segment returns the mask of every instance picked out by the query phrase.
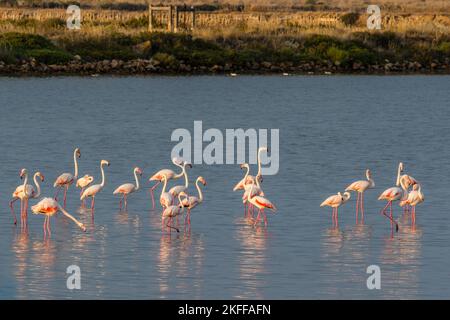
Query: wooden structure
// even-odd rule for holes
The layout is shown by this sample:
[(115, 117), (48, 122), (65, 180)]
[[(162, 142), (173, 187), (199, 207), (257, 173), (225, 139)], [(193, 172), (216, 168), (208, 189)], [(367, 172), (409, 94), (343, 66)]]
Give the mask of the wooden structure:
[[(154, 31), (158, 29), (155, 25), (154, 14), (159, 13), (161, 14), (161, 21), (167, 20), (167, 31), (172, 32), (178, 32), (180, 29), (180, 12), (186, 17), (187, 13), (191, 15), (191, 25), (190, 29), (193, 30), (195, 27), (196, 14), (194, 6), (189, 7), (185, 5), (181, 6), (174, 6), (170, 5), (166, 6), (158, 5), (160, 6), (156, 6), (149, 4), (149, 26), (148, 28), (150, 32)], [(166, 19), (162, 19), (163, 15)]]

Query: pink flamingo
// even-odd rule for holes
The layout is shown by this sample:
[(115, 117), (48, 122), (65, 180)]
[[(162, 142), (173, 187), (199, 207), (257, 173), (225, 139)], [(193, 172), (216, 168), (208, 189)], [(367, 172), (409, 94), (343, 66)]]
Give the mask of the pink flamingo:
[(81, 154), (79, 148), (75, 148), (73, 156), (74, 164), (74, 174), (68, 173), (64, 173), (59, 176), (55, 181), (54, 183), (54, 187), (58, 189), (55, 195), (55, 200), (57, 200), (58, 195), (61, 188), (64, 188), (64, 203), (63, 207), (65, 208), (66, 206), (66, 202), (67, 192), (69, 187), (78, 177), (78, 165), (77, 158), (81, 158)]
[[(181, 198), (184, 193), (185, 196), (185, 192), (181, 192), (178, 196), (179, 201), (179, 205), (172, 205), (168, 206), (163, 210), (162, 215), (162, 226), (166, 225), (165, 226), (171, 229), (175, 229), (179, 233), (179, 229), (168, 224), (172, 222), (173, 218), (182, 215), (182, 214), (184, 210), (183, 200)], [(170, 220), (165, 224), (163, 223), (168, 219)], [(164, 179), (165, 181), (165, 176)]]
[(44, 198), (35, 205), (31, 207), (33, 214), (41, 214), (45, 215), (45, 218), (43, 226), (44, 232), (44, 236), (46, 236), (48, 231), (49, 236), (51, 235), (50, 224), (50, 217), (54, 215), (60, 210), (64, 215), (77, 224), (80, 229), (85, 232), (87, 228), (80, 222), (71, 215), (63, 208), (52, 198)]
[[(250, 168), (248, 163), (244, 163), (240, 165), (241, 170), (242, 169), (246, 168), (246, 172), (243, 179), (242, 179), (234, 186), (233, 191), (241, 190), (244, 189), (245, 185), (249, 184), (257, 178), (253, 177), (255, 176), (249, 175)], [(259, 177), (261, 182), (263, 181), (261, 171), (262, 170), (261, 163), (261, 153), (264, 151), (268, 152), (268, 148), (266, 147), (260, 147), (258, 150), (258, 171), (256, 177)]]
[(140, 189), (139, 180), (138, 175), (142, 177), (142, 170), (138, 167), (137, 167), (133, 169), (135, 179), (136, 185), (135, 185), (131, 183), (127, 183), (123, 184), (116, 189), (113, 193), (114, 195), (121, 194), (122, 194), (122, 197), (119, 203), (119, 207), (121, 211), (122, 208), (122, 203), (124, 200), (125, 204), (125, 210), (127, 210), (127, 197), (128, 195), (137, 191)]
[[(403, 170), (403, 165), (400, 161), (398, 168), (397, 178), (396, 182), (396, 186), (387, 189), (379, 196), (378, 200), (386, 200), (388, 201), (386, 205), (382, 210), (381, 213), (385, 216), (390, 219), (391, 223), (396, 225), (396, 231), (398, 231), (398, 223), (393, 219), (392, 202), (402, 199), (405, 189), (401, 183), (400, 178), (401, 180), (401, 174)], [(388, 206), (390, 210), (390, 214), (389, 217), (386, 213)], [(398, 186), (402, 185), (403, 190)]]
[(173, 202), (173, 196), (168, 192), (166, 192), (167, 182), (168, 180), (166, 176), (164, 174), (162, 177), (163, 183), (163, 186), (160, 197), (160, 203), (163, 208), (163, 209), (169, 207)]
[[(76, 185), (76, 187), (81, 189), (80, 194), (80, 198), (83, 193), (86, 187), (87, 187), (92, 183), (94, 179), (93, 176), (87, 175), (85, 175), (77, 180)], [(86, 206), (85, 205), (85, 203), (83, 200), (82, 202), (82, 207)]]
[(185, 161), (182, 166), (182, 170), (185, 180), (185, 184), (183, 185), (179, 185), (172, 187), (169, 191), (169, 192), (174, 198), (177, 197), (180, 192), (185, 192), (186, 194), (188, 189), (189, 183), (188, 177), (187, 175), (186, 166), (190, 166), (188, 167), (192, 168), (192, 164), (188, 163)]
[[(173, 170), (167, 169), (162, 169), (149, 178), (149, 181), (157, 181), (157, 182), (154, 186), (150, 188), (151, 197), (152, 201), (152, 209), (156, 208), (155, 207), (154, 194), (154, 189), (161, 183), (164, 176), (166, 177), (167, 181), (171, 179), (176, 180), (184, 176), (184, 172), (182, 170), (180, 173), (176, 174)], [(179, 158), (176, 157), (172, 158), (172, 163), (177, 166), (183, 169), (183, 167), (184, 161)]]
[(199, 176), (196, 180), (195, 184), (198, 192), (198, 197), (192, 196), (188, 196), (183, 192), (179, 193), (186, 198), (183, 199), (182, 205), (187, 208), (187, 213), (185, 219), (185, 224), (186, 226), (186, 221), (190, 226), (190, 214), (191, 210), (203, 202), (203, 194), (201, 189), (198, 183), (202, 183), (204, 187), (205, 186), (207, 185), (206, 180), (201, 176)]
[(335, 195), (333, 195), (329, 197), (322, 202), (320, 206), (321, 207), (327, 206), (332, 207), (332, 217), (333, 225), (337, 227), (338, 225), (338, 208), (349, 200), (351, 196), (349, 192), (344, 192), (343, 196), (340, 191)]
[(421, 190), (421, 185), (417, 183), (413, 185), (413, 189), (408, 195), (408, 197), (400, 202), (400, 206), (404, 207), (406, 205), (410, 205), (412, 208), (412, 217), (411, 215), (412, 221), (412, 225), (415, 225), (416, 219), (415, 215), (416, 211), (416, 205), (417, 205), (425, 201), (425, 199), (424, 195)]
[[(250, 203), (257, 208), (258, 208), (258, 214), (254, 224), (255, 227), (258, 223), (260, 218), (261, 213), (264, 214), (264, 223), (266, 227), (267, 225), (267, 217), (265, 211), (264, 213), (264, 209), (270, 209), (274, 212), (277, 210), (274, 204), (271, 203), (268, 199), (261, 196), (257, 196), (249, 197), (251, 196), (251, 192), (249, 192), (248, 195), (247, 199), (249, 203)], [(252, 182), (252, 185), (254, 185), (254, 182)]]
[[(405, 174), (400, 177), (400, 183), (403, 188), (405, 191), (403, 197), (403, 199), (406, 199), (409, 191), (409, 188), (419, 183), (416, 179), (409, 175)], [(409, 210), (409, 205), (407, 204), (403, 207), (404, 209), (404, 213), (408, 212)], [(403, 163), (400, 163), (401, 167), (403, 172)]]
[[(244, 192), (242, 197), (242, 201), (243, 201), (245, 207), (247, 207), (249, 193), (251, 198), (255, 196), (259, 196), (264, 197), (265, 195), (262, 189), (261, 188), (260, 183), (261, 177), (257, 176), (255, 180), (256, 180), (256, 185), (252, 184), (254, 183), (246, 184), (244, 187)], [(253, 207), (250, 203), (250, 206), (248, 206), (246, 216), (250, 216), (250, 211), (251, 209), (251, 214), (253, 218)]]
[(346, 191), (353, 191), (358, 193), (356, 204), (356, 222), (358, 222), (358, 213), (359, 207), (360, 207), (362, 215), (362, 222), (364, 219), (364, 192), (368, 189), (374, 188), (375, 186), (374, 180), (372, 178), (371, 172), (368, 168), (366, 171), (366, 176), (367, 180), (362, 180), (356, 181), (350, 184), (345, 190)]
[(91, 209), (93, 212), (95, 205), (95, 198), (98, 193), (104, 188), (105, 184), (105, 180), (104, 165), (108, 166), (111, 164), (106, 160), (101, 160), (100, 165), (102, 180), (101, 184), (96, 184), (89, 187), (84, 191), (80, 199), (82, 201), (88, 197), (92, 198), (91, 205)]
[(16, 188), (12, 195), (12, 199), (13, 198), (9, 204), (14, 220), (14, 224), (17, 224), (17, 220), (15, 215), (13, 206), (14, 202), (20, 199), (21, 203), (21, 224), (23, 227), (26, 223), (27, 217), (28, 199), (30, 198), (34, 199), (39, 197), (41, 193), (41, 189), (37, 177), (39, 177), (42, 183), (44, 180), (44, 176), (39, 172), (35, 172), (33, 179), (36, 186), (37, 191), (36, 192), (32, 185), (27, 184), (28, 180), (28, 173), (26, 169), (22, 169), (20, 173), (20, 178), (24, 179), (24, 183)]

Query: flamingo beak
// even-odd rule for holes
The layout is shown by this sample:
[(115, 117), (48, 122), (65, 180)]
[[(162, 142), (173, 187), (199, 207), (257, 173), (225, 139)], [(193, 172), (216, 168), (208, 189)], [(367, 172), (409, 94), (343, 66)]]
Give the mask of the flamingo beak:
[(41, 175), (41, 180), (43, 183), (45, 179), (44, 175)]

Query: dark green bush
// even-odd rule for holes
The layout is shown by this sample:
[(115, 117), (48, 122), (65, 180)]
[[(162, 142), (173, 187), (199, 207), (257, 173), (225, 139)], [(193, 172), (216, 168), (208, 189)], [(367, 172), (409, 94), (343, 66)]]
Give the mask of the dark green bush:
[(26, 51), (26, 56), (29, 58), (33, 57), (34, 58), (38, 61), (42, 63), (49, 64), (62, 64), (66, 63), (72, 59), (73, 57), (72, 55), (68, 53), (61, 50), (38, 49), (32, 49), (34, 50), (30, 50)]

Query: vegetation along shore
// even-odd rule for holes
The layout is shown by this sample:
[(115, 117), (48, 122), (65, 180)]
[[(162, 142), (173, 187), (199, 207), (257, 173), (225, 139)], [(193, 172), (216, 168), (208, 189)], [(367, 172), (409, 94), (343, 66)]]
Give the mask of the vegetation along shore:
[(347, 73), (378, 74), (393, 73), (431, 73), (450, 74), (450, 15), (436, 6), (436, 13), (404, 9), (382, 11), (382, 30), (368, 30), (366, 25), (367, 15), (364, 8), (332, 7), (324, 8), (311, 2), (309, 7), (293, 7), (277, 8), (238, 6), (219, 7), (198, 5), (195, 20), (195, 28), (192, 29), (192, 14), (180, 12), (180, 21), (177, 32), (166, 32), (165, 15), (155, 15), (154, 20), (155, 30), (149, 33), (148, 26), (149, 18), (145, 3), (119, 3), (107, 6), (82, 5), (82, 25), (80, 30), (69, 30), (66, 26), (67, 15), (63, 3), (54, 2), (50, 5), (42, 2), (31, 7), (1, 0), (0, 15), (0, 75), (129, 74), (216, 74), (243, 73), (252, 74), (312, 74)]

